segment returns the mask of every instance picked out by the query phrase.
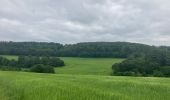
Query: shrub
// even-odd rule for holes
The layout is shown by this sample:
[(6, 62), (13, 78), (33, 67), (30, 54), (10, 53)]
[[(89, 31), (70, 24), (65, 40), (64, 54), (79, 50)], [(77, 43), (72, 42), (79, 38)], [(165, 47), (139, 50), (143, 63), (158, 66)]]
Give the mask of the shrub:
[(35, 65), (32, 67), (30, 69), (31, 72), (44, 73), (55, 73), (55, 71), (53, 67), (51, 66), (39, 64), (38, 64), (36, 65)]
[(153, 76), (158, 77), (163, 77), (165, 75), (160, 71), (156, 71), (158, 70), (154, 71)]
[(166, 76), (164, 77), (170, 77), (170, 66), (164, 66), (166, 67), (162, 67), (160, 68), (161, 72)]

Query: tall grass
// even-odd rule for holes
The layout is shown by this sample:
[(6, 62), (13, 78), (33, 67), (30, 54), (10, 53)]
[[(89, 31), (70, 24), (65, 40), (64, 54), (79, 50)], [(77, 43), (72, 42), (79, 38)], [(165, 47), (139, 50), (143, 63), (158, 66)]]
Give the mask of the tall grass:
[(170, 79), (166, 78), (150, 78), (122, 77), (100, 76), (90, 75), (71, 75), (57, 74), (59, 75), (51, 74), (37, 74), (33, 73), (13, 72), (1, 72), (0, 70), (0, 100), (170, 100)]

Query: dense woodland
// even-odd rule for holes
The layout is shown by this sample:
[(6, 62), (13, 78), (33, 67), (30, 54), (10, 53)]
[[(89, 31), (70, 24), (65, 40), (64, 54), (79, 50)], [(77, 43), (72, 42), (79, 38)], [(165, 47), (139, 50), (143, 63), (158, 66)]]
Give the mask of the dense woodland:
[(65, 45), (57, 43), (36, 42), (35, 42), (0, 42), (0, 54), (3, 55), (21, 55), (44, 56), (56, 56), (75, 57), (107, 57), (122, 58), (126, 58), (132, 54), (135, 53), (140, 53), (149, 51), (152, 49), (165, 49), (165, 48), (170, 51), (170, 48), (166, 47), (156, 47), (142, 44), (123, 42), (92, 42), (73, 44), (65, 44)]
[[(114, 74), (115, 75), (121, 75), (142, 76), (170, 76), (170, 64), (170, 47), (162, 46), (158, 47), (135, 43), (121, 42), (92, 42), (73, 44), (67, 44), (65, 45), (57, 43), (36, 42), (0, 42), (0, 55), (15, 55), (36, 56), (54, 56), (63, 57), (61, 56), (70, 57), (106, 57), (123, 58), (127, 58), (126, 60), (121, 63), (115, 64), (112, 66)], [(54, 66), (54, 65), (48, 62), (51, 62), (44, 58), (41, 59), (43, 63), (39, 63), (37, 64), (40, 64)], [(20, 63), (20, 59), (28, 59), (19, 57), (19, 61), (18, 62), (19, 66), (28, 67), (30, 67), (33, 62), (30, 62), (25, 65), (19, 64)], [(39, 62), (40, 59), (41, 58), (34, 58), (32, 57), (31, 59), (39, 59), (35, 61)], [(12, 61), (8, 64), (14, 64), (15, 62), (16, 61)], [(45, 63), (47, 60), (48, 64)]]

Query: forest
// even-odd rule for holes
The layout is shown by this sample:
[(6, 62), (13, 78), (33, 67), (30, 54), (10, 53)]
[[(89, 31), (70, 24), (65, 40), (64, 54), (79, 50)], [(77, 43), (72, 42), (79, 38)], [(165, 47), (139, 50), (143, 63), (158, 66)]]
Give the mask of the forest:
[(28, 55), (37, 56), (49, 56), (68, 57), (102, 57), (121, 58), (126, 58), (135, 53), (147, 53), (148, 51), (157, 50), (164, 50), (162, 51), (170, 52), (170, 47), (161, 46), (159, 47), (155, 46), (151, 46), (143, 44), (134, 43), (124, 42), (88, 42), (73, 44), (64, 44), (49, 42), (13, 42), (1, 41), (0, 44), (0, 54), (3, 55), (25, 55), (30, 56)]

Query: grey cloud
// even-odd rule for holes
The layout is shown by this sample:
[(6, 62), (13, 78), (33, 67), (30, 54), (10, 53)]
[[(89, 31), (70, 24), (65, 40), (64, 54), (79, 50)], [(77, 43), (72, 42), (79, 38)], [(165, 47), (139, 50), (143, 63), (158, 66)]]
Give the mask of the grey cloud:
[(48, 41), (66, 43), (72, 43), (92, 41), (124, 41), (144, 43), (156, 45), (170, 45), (170, 18), (170, 0), (107, 0), (0, 0), (0, 40), (26, 41)]

